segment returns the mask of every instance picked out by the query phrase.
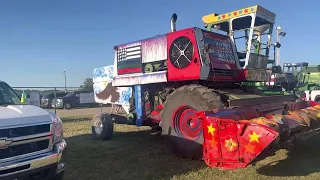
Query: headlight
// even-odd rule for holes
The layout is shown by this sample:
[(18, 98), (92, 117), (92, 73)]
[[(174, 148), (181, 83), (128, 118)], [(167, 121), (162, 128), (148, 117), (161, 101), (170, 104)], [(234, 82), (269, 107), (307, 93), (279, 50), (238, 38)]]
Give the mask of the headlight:
[(63, 99), (56, 99), (54, 105), (55, 103), (56, 107), (61, 107), (63, 102)]
[(52, 132), (54, 136), (53, 138), (53, 142), (54, 144), (60, 142), (63, 138), (63, 127), (61, 119), (56, 115), (52, 113), (50, 113), (52, 120)]
[(51, 105), (52, 103), (52, 107), (62, 107), (63, 101), (63, 99), (53, 99)]

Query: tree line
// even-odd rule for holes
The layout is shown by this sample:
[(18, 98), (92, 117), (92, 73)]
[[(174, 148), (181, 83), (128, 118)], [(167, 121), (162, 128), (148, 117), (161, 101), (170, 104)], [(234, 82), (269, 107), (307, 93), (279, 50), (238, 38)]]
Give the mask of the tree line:
[[(68, 89), (68, 92), (71, 92), (75, 90), (81, 90), (86, 91), (93, 92), (93, 79), (91, 78), (86, 78), (83, 82), (83, 84), (79, 86), (81, 87), (77, 89), (76, 88), (72, 89)], [(47, 94), (54, 93), (54, 89), (39, 90), (35, 89), (25, 89), (24, 91), (28, 93), (33, 92), (43, 94), (41, 95)], [(21, 95), (23, 92), (23, 90), (18, 89), (14, 89), (17, 93), (17, 94)], [(66, 90), (62, 89), (57, 89), (56, 92), (63, 92)]]

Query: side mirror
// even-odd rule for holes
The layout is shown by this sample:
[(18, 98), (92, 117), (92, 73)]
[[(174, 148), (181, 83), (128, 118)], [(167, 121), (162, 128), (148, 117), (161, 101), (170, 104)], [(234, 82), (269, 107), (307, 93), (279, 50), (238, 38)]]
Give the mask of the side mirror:
[(272, 69), (272, 73), (281, 73), (282, 71), (281, 66), (273, 66)]

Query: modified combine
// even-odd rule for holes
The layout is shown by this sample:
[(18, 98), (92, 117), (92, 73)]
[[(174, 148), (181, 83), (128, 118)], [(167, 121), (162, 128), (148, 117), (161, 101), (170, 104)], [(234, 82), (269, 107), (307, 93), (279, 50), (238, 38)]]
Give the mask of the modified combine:
[[(150, 126), (153, 133), (160, 133), (166, 137), (169, 145), (175, 153), (185, 158), (202, 159), (210, 166), (227, 169), (245, 167), (269, 153), (294, 142), (302, 137), (306, 138), (316, 134), (320, 125), (320, 106), (313, 102), (297, 101), (295, 95), (275, 94), (264, 95), (260, 89), (251, 85), (257, 82), (270, 82), (270, 70), (274, 74), (281, 73), (281, 66), (269, 55), (271, 51), (281, 47), (279, 42), (272, 43), (272, 36), (276, 14), (257, 5), (222, 14), (210, 14), (203, 17), (205, 29), (194, 27), (180, 30), (176, 30), (177, 15), (173, 14), (171, 21), (171, 32), (146, 39), (120, 45), (114, 47), (115, 53), (113, 71), (111, 76), (105, 74), (103, 68), (95, 71), (96, 76), (107, 77), (112, 77), (112, 85), (105, 85), (111, 91), (105, 90), (97, 91), (97, 96), (108, 98), (113, 102), (118, 102), (119, 97), (125, 97), (120, 101), (129, 103), (126, 123), (141, 126)], [(113, 129), (113, 114), (102, 113), (93, 119), (92, 130), (93, 136), (98, 139), (107, 140), (111, 138)], [(128, 96), (124, 94), (119, 92), (131, 92)], [(116, 90), (127, 87), (131, 90)]]

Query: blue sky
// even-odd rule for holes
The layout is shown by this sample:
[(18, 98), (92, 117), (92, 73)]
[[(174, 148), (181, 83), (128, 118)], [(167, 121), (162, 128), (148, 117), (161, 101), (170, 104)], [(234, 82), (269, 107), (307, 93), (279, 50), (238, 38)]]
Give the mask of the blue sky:
[(170, 18), (173, 12), (178, 14), (177, 29), (185, 28), (194, 26), (203, 28), (201, 19), (203, 15), (209, 14), (214, 12), (223, 13), (253, 5), (258, 4), (277, 14), (276, 19), (276, 25), (281, 25), (287, 34), (282, 40), (281, 58), (282, 62), (292, 62), (307, 61), (312, 64), (320, 64), (318, 53), (320, 49), (318, 43), (319, 37), (317, 32), (320, 24), (316, 18), (320, 1), (308, 1), (250, 0), (227, 0), (223, 1), (207, 0), (198, 1), (192, 0), (159, 0), (155, 1), (149, 0), (119, 0), (113, 1), (101, 0), (0, 0), (0, 78), (13, 86), (64, 86), (63, 69), (67, 69), (67, 85), (75, 87), (80, 85), (86, 77), (92, 77), (92, 72), (94, 68), (113, 64), (113, 46), (124, 43), (166, 33), (170, 30)]

